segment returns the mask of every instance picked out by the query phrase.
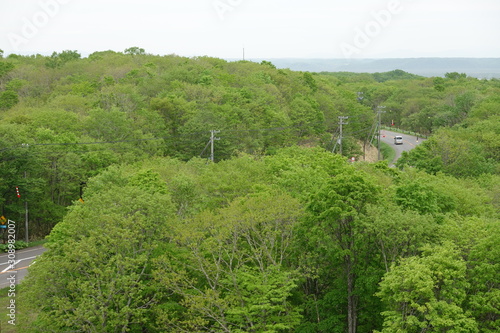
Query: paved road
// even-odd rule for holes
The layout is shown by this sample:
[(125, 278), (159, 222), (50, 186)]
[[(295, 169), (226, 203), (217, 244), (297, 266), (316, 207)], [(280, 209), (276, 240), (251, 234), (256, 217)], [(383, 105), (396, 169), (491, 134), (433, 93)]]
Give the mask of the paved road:
[[(418, 138), (414, 136), (399, 133), (386, 130), (381, 130), (381, 141), (388, 144), (395, 150), (396, 154), (394, 160), (389, 164), (391, 165), (397, 161), (400, 158), (403, 151), (408, 151), (414, 148), (425, 140), (421, 138)], [(397, 134), (403, 137), (403, 145), (394, 145), (394, 138)]]
[[(38, 246), (34, 247), (15, 251), (15, 258), (11, 259), (16, 261), (14, 267), (11, 265), (9, 265), (9, 255), (5, 253), (0, 254), (0, 289), (8, 287), (11, 283), (15, 281), (15, 284), (19, 284), (23, 278), (27, 275), (27, 269), (33, 261), (37, 257), (41, 254), (46, 250), (43, 246)], [(14, 277), (15, 275), (15, 279), (10, 279)]]

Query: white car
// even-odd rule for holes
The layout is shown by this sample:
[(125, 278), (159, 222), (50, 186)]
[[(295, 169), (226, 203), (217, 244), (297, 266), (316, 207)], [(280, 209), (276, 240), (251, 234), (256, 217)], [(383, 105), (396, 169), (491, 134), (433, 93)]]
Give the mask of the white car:
[(403, 144), (403, 140), (402, 136), (395, 136), (394, 139), (394, 144), (397, 145), (401, 145)]

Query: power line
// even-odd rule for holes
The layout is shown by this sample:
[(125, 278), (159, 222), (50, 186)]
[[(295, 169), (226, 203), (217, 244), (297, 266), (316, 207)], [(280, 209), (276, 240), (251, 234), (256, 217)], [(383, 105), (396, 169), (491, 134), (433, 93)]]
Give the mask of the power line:
[(371, 125), (370, 127), (369, 127), (359, 130), (351, 132), (348, 132), (344, 133), (344, 138), (349, 136), (352, 137), (355, 135), (353, 134), (358, 134), (360, 133), (367, 132), (371, 131), (372, 127)]
[[(0, 149), (0, 152), (14, 149), (25, 148), (32, 146), (68, 146), (89, 145), (112, 144), (140, 142), (163, 140), (171, 140), (188, 137), (188, 136), (199, 136), (205, 134), (206, 131), (201, 132), (179, 133), (172, 135), (155, 137), (138, 139), (131, 139), (113, 140), (89, 142), (73, 142), (51, 143), (34, 143), (17, 145)], [(277, 131), (283, 131), (319, 125), (324, 125), (324, 122), (316, 122), (305, 125), (295, 125), (265, 128), (241, 129), (223, 129), (225, 133), (231, 134), (232, 133), (266, 132)], [(353, 117), (353, 118), (366, 117), (366, 115), (355, 115), (353, 116), (346, 116), (345, 119)], [(353, 136), (351, 135), (365, 131), (364, 129), (359, 131), (347, 133), (347, 135)], [(199, 141), (198, 137), (188, 141)], [(89, 150), (87, 151), (73, 151), (76, 152), (90, 152), (94, 150)], [(207, 147), (203, 150), (202, 154), (206, 151)]]
[(201, 152), (199, 156), (202, 157), (206, 150), (209, 146), (211, 144), (211, 140), (209, 140), (202, 152)]

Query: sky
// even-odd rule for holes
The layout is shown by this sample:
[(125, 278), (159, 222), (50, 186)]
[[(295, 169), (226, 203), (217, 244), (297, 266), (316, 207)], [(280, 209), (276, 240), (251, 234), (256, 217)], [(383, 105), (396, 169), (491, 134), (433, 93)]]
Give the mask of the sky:
[(55, 51), (75, 50), (85, 56), (97, 51), (113, 50), (121, 52), (130, 47), (141, 47), (148, 53), (161, 55), (174, 54), (191, 57), (204, 56), (233, 59), (313, 58), (408, 58), (431, 57), (500, 57), (500, 0), (156, 0), (0, 0), (0, 48), (5, 54), (50, 54)]

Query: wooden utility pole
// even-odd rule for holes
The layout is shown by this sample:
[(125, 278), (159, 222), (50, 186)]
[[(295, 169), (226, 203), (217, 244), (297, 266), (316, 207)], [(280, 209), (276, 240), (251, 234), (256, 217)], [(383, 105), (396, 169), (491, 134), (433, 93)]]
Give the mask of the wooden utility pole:
[[(26, 195), (25, 196), (25, 242), (28, 243), (29, 241), (29, 231), (28, 233), (29, 225), (29, 218), (28, 207), (28, 203)], [(26, 170), (24, 173), (25, 183), (26, 183), (27, 174)]]
[(213, 163), (214, 161), (214, 141), (216, 140), (220, 140), (220, 138), (216, 137), (215, 138), (215, 134), (220, 133), (220, 130), (211, 130), (211, 136), (210, 140), (211, 150), (210, 159)]
[(340, 147), (339, 152), (341, 156), (343, 153), (342, 147), (343, 133), (343, 125), (347, 125), (349, 123), (343, 121), (348, 119), (348, 117), (346, 116), (339, 116), (339, 127), (340, 131), (339, 144)]
[(382, 113), (386, 113), (387, 112), (382, 110), (385, 109), (385, 106), (379, 106), (377, 107), (378, 123), (378, 159), (380, 162), (381, 158), (381, 115)]

